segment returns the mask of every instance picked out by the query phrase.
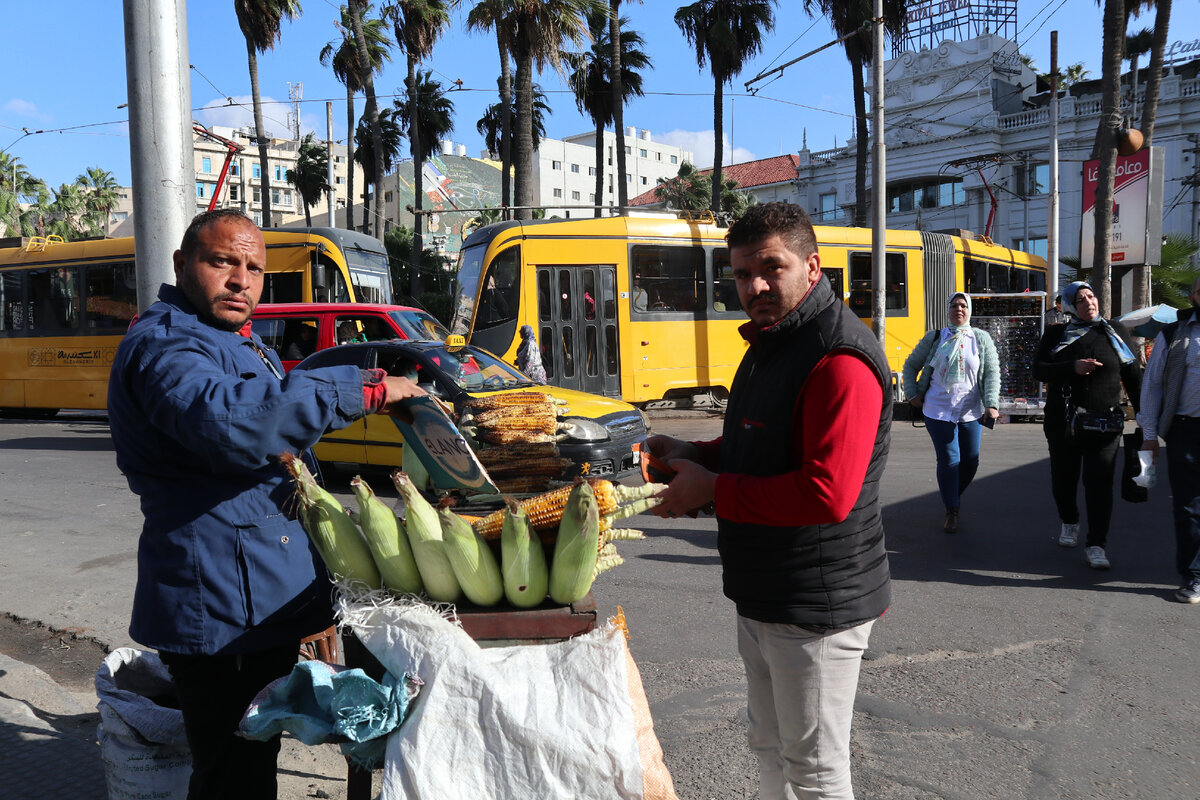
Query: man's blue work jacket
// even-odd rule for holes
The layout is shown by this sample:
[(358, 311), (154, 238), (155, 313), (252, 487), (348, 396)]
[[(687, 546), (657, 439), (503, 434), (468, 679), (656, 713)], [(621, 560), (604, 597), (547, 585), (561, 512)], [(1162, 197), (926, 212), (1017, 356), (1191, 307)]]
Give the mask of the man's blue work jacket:
[(140, 500), (144, 521), (138, 549), (138, 576), (130, 627), (131, 638), (144, 645), (173, 653), (233, 655), (286, 645), (329, 626), (331, 586), (326, 571), (295, 518), (292, 483), (276, 457), (283, 452), (302, 453), (328, 430), (344, 427), (364, 415), (363, 378), (359, 369), (346, 365), (284, 375), (279, 358), (256, 337), (221, 330), (204, 323), (184, 295), (175, 286), (163, 285), (157, 301), (132, 325), (117, 351), (110, 376), (108, 411), (117, 463)]

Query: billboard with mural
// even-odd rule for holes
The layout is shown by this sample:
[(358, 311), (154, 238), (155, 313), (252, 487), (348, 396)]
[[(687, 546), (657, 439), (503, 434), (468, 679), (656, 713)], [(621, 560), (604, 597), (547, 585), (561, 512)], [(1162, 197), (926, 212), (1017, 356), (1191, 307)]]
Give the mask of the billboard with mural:
[[(1113, 203), (1113, 218), (1110, 242), (1110, 263), (1115, 266), (1157, 263), (1161, 246), (1162, 216), (1162, 148), (1142, 148), (1131, 156), (1117, 156)], [(1089, 269), (1094, 259), (1095, 207), (1099, 160), (1091, 160), (1084, 163), (1080, 252), (1083, 269)]]

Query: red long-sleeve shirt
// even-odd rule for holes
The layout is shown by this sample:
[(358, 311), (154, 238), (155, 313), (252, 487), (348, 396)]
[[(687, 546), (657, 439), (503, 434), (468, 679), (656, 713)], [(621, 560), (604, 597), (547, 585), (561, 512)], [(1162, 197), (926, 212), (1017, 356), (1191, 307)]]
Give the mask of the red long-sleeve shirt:
[[(839, 350), (831, 352), (814, 367), (797, 399), (792, 420), (792, 450), (798, 469), (777, 475), (763, 477), (722, 472), (716, 481), (715, 508), (717, 516), (731, 521), (778, 526), (825, 524), (844, 520), (861, 492), (878, 428), (869, 422), (880, 419), (884, 392), (871, 364), (854, 350)], [(713, 471), (717, 469), (721, 438), (708, 442), (697, 442), (700, 463)]]

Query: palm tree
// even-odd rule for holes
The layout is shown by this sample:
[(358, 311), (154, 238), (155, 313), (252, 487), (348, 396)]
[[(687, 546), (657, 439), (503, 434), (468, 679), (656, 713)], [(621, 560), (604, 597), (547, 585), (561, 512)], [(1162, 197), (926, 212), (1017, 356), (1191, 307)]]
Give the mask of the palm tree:
[[(367, 120), (372, 148), (375, 153), (385, 153), (385, 146), (382, 141), (382, 134), (380, 118), (373, 80), (373, 72), (368, 70), (364, 72), (364, 90), (366, 97), (364, 116)], [(370, 55), (367, 49), (363, 21), (363, 10), (366, 0), (348, 0), (351, 28), (361, 64), (370, 64)], [(378, 190), (382, 183), (383, 174), (382, 167), (383, 159), (375, 157), (372, 161), (375, 171), (367, 181)], [(364, 218), (363, 233), (371, 234), (371, 218), (368, 213)], [(377, 221), (376, 230), (379, 238), (382, 239), (382, 230)]]
[(281, 35), (281, 24), (284, 19), (292, 20), (302, 12), (298, 0), (234, 0), (235, 10), (240, 29), (245, 37), (251, 85), (256, 140), (258, 145), (261, 176), (261, 191), (263, 215), (263, 228), (272, 226), (269, 182), (270, 178), (266, 131), (264, 126), (258, 76), (257, 53), (272, 50)]
[[(480, 135), (484, 137), (485, 145), (490, 152), (497, 153), (502, 146), (502, 131), (504, 114), (499, 102), (486, 107), (483, 115), (477, 122), (476, 128)], [(545, 135), (545, 120), (552, 112), (546, 100), (546, 95), (536, 82), (533, 86), (533, 115), (532, 124), (533, 146), (536, 151)], [(515, 107), (510, 105), (508, 116), (511, 118), (515, 113)], [(505, 210), (503, 202), (500, 209)]]
[(82, 220), (86, 210), (83, 187), (76, 183), (60, 185), (59, 189), (54, 191), (54, 199), (49, 205), (47, 211), (48, 220), (43, 222), (46, 235), (57, 235), (68, 241), (85, 237), (88, 233)]
[(98, 167), (89, 167), (86, 173), (79, 175), (76, 180), (77, 185), (84, 189), (84, 199), (85, 211), (83, 216), (84, 224), (90, 229), (107, 236), (109, 231), (111, 213), (119, 201), (120, 186), (111, 173)]
[(586, 22), (588, 13), (600, 4), (601, 0), (510, 0), (509, 17), (515, 28), (512, 50), (516, 66), (516, 138), (513, 161), (516, 182), (515, 203), (518, 219), (531, 219), (534, 198), (532, 180), (533, 138), (532, 126), (533, 86), (533, 70), (543, 71), (549, 65), (561, 72), (562, 46), (564, 42), (579, 46), (586, 37)]
[(624, 103), (632, 96), (624, 89), (624, 59), (621, 29), (622, 23), (619, 15), (621, 0), (609, 0), (609, 31), (608, 40), (610, 49), (609, 66), (615, 140), (618, 193), (618, 206), (620, 215), (626, 213), (628, 202), (628, 188), (625, 177), (627, 173), (623, 109)]
[(497, 154), (501, 163), (501, 206), (505, 209), (511, 205), (511, 181), (512, 91), (511, 65), (512, 43), (515, 34), (513, 19), (508, 15), (509, 0), (478, 0), (467, 16), (466, 24), (468, 30), (495, 30), (500, 59), (501, 69), (499, 80), (499, 126), (498, 145), (493, 149), (489, 144), (489, 150)]
[(314, 138), (314, 134), (310, 133), (304, 136), (298, 148), (295, 167), (287, 170), (286, 179), (295, 188), (303, 203), (307, 227), (311, 227), (312, 223), (310, 207), (319, 202), (325, 193), (331, 191), (328, 179), (328, 152), (325, 146)]
[[(811, 15), (814, 9), (828, 18), (835, 33), (840, 37), (848, 36), (843, 43), (846, 56), (851, 65), (855, 109), (856, 139), (855, 210), (853, 225), (861, 227), (868, 225), (866, 179), (869, 141), (864, 73), (865, 67), (871, 63), (873, 51), (873, 35), (870, 27), (863, 25), (873, 18), (873, 0), (804, 0), (804, 11)], [(883, 5), (885, 30), (892, 38), (901, 35), (905, 12), (905, 0), (884, 0)]]
[(711, 208), (712, 182), (710, 175), (698, 169), (690, 162), (684, 161), (680, 166), (676, 177), (668, 179), (659, 178), (655, 190), (655, 196), (673, 209), (698, 211)]
[(1120, 79), (1125, 26), (1124, 0), (1104, 0), (1102, 64), (1102, 93), (1100, 118), (1093, 157), (1099, 160), (1094, 210), (1095, 218), (1094, 253), (1091, 268), (1091, 285), (1095, 289), (1101, 316), (1107, 318), (1111, 311), (1111, 287), (1108, 275), (1116, 158), (1116, 134), (1121, 122)]
[[(351, 31), (352, 25), (348, 8), (341, 6), (341, 22), (338, 26), (343, 38), (327, 43), (320, 52), (321, 65), (331, 66), (336, 78), (347, 87), (347, 163), (348, 167), (347, 184), (348, 199), (347, 214), (347, 228), (354, 230), (354, 138), (353, 133), (356, 129), (354, 106), (354, 96), (363, 89), (365, 82), (359, 60), (357, 44)], [(371, 4), (366, 4), (363, 8), (362, 26), (372, 73), (381, 73), (385, 61), (391, 61), (389, 50), (392, 44), (383, 19), (370, 18)]]
[[(369, 228), (369, 221), (372, 217), (372, 194), (376, 200), (374, 214), (378, 222), (382, 220), (382, 213), (379, 208), (379, 195), (381, 184), (374, 181), (390, 170), (397, 159), (404, 136), (397, 121), (394, 110), (386, 108), (377, 113), (377, 124), (373, 126), (366, 117), (360, 118), (356, 138), (355, 160), (362, 167), (364, 174), (364, 228)], [(382, 226), (376, 224), (376, 230), (382, 231)], [(381, 158), (376, 158), (376, 152), (383, 154)], [(377, 139), (380, 149), (375, 147)]]
[[(437, 140), (427, 143), (420, 139), (423, 129), (420, 116), (421, 112), (422, 89), (417, 72), (417, 64), (431, 56), (435, 44), (441, 33), (449, 25), (449, 10), (458, 0), (397, 0), (384, 9), (384, 16), (393, 22), (397, 43), (404, 48), (407, 58), (406, 95), (407, 99), (406, 129), (414, 162), (414, 189), (415, 205), (412, 283), (411, 292), (413, 297), (420, 298), (420, 259), (424, 248), (423, 225), (423, 184), (422, 167), (424, 160), (435, 152)], [(430, 86), (429, 73), (425, 74), (425, 83)], [(453, 128), (448, 119), (443, 123), (449, 125), (447, 132)], [(447, 101), (447, 105), (452, 113), (453, 105)]]
[(1150, 28), (1143, 28), (1132, 34), (1126, 34), (1124, 46), (1125, 59), (1130, 62), (1131, 94), (1131, 114), (1137, 116), (1137, 98), (1139, 77), (1138, 64), (1141, 56), (1150, 52), (1153, 45), (1153, 34)]
[(694, 46), (698, 65), (702, 68), (708, 61), (714, 80), (714, 151), (713, 184), (710, 208), (715, 214), (721, 210), (721, 179), (723, 160), (723, 89), (743, 68), (747, 60), (761, 51), (764, 35), (774, 29), (774, 0), (698, 0), (691, 5), (680, 7), (673, 16), (688, 42)]
[(1200, 249), (1200, 241), (1183, 234), (1175, 233), (1165, 235), (1161, 250), (1161, 264), (1152, 267), (1152, 284), (1154, 301), (1167, 303), (1182, 309), (1191, 307), (1190, 295), (1192, 287), (1200, 276), (1193, 260)]
[(1166, 45), (1170, 20), (1171, 0), (1156, 0), (1156, 15), (1150, 61), (1146, 83), (1140, 128), (1144, 138), (1144, 146), (1149, 146), (1153, 134)]
[(7, 153), (0, 152), (0, 221), (4, 221), (7, 235), (12, 236), (32, 235), (31, 217), (27, 210), (21, 208), (21, 198), (34, 198), (47, 192), (42, 180), (33, 177), (20, 159)]
[[(620, 77), (624, 93), (619, 102), (614, 103), (611, 81), (612, 48), (609, 41), (610, 27), (607, 9), (595, 9), (589, 16), (588, 25), (594, 42), (589, 50), (567, 54), (567, 61), (571, 72), (567, 81), (575, 96), (577, 107), (591, 118), (595, 127), (595, 194), (597, 206), (594, 215), (600, 218), (603, 193), (604, 165), (604, 132), (606, 124), (615, 121), (616, 106), (622, 104), (630, 98), (643, 95), (641, 75), (636, 71), (651, 67), (651, 59), (640, 49), (646, 43), (636, 31), (622, 29), (628, 27), (629, 19), (622, 19), (618, 22), (620, 62)], [(618, 196), (625, 202), (618, 201), (622, 210), (627, 203), (627, 194), (621, 157), (617, 164), (616, 181), (621, 190)], [(623, 144), (617, 142), (618, 153), (623, 156)]]
[(1084, 80), (1090, 71), (1086, 69), (1082, 61), (1077, 63), (1067, 66), (1063, 74), (1061, 81), (1063, 88), (1069, 89), (1072, 86)]

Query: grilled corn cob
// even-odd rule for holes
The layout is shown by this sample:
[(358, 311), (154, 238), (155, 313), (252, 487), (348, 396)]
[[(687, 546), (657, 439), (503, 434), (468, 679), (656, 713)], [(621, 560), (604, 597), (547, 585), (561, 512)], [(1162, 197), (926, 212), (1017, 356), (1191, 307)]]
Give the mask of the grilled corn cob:
[(560, 522), (549, 572), (549, 593), (552, 600), (563, 605), (579, 601), (586, 596), (595, 578), (599, 547), (600, 527), (600, 515), (592, 487), (587, 481), (580, 481), (571, 489)]
[[(554, 432), (557, 421), (557, 406), (548, 402), (516, 407), (505, 407), (469, 414), (469, 423), (481, 427), (495, 427), (534, 430), (541, 430), (545, 428), (545, 432)], [(463, 422), (468, 421), (465, 416)]]
[(476, 454), (481, 462), (490, 470), (493, 466), (522, 461), (531, 461), (549, 458), (559, 458), (559, 452), (556, 442), (517, 442), (504, 446), (485, 447), (477, 449)]
[(424, 588), (406, 533), (401, 529), (400, 522), (395, 515), (375, 494), (361, 476), (356, 476), (350, 484), (359, 506), (358, 522), (380, 574), (383, 586), (400, 593), (420, 593)]
[[(654, 496), (665, 488), (665, 484), (648, 483), (638, 487), (629, 487), (599, 478), (590, 478), (586, 481), (591, 485), (599, 511), (602, 529), (607, 530), (614, 521), (649, 510), (661, 502)], [(535, 530), (541, 531), (556, 528), (562, 518), (572, 486), (565, 486), (523, 501), (519, 504), (526, 511)], [(475, 523), (475, 528), (484, 538), (493, 539), (500, 536), (504, 512), (496, 511), (483, 517)]]
[(491, 394), (486, 397), (472, 397), (466, 401), (466, 407), (474, 412), (479, 412), (508, 407), (519, 407), (532, 404), (548, 402), (555, 405), (559, 405), (563, 402), (542, 392), (512, 392), (508, 393)]
[(407, 510), (404, 528), (408, 536), (414, 558), (427, 594), (433, 601), (452, 602), (458, 599), (460, 592), (459, 584), (446, 554), (440, 522), (436, 511), (415, 488), (408, 476), (400, 471), (394, 471), (391, 476), (406, 505)]
[(279, 458), (293, 478), (299, 505), (299, 516), (302, 526), (335, 579), (362, 582), (374, 590), (381, 587), (380, 575), (367, 544), (354, 522), (346, 513), (338, 501), (320, 486), (301, 458), (286, 452)]
[(447, 507), (438, 510), (446, 555), (464, 595), (474, 604), (485, 607), (495, 605), (505, 595), (499, 567), (489, 547), (473, 529), (469, 523)]
[(513, 498), (507, 498), (501, 536), (501, 567), (505, 596), (512, 605), (519, 608), (529, 608), (540, 604), (547, 595), (549, 575), (545, 555), (541, 541), (534, 532), (527, 515)]

